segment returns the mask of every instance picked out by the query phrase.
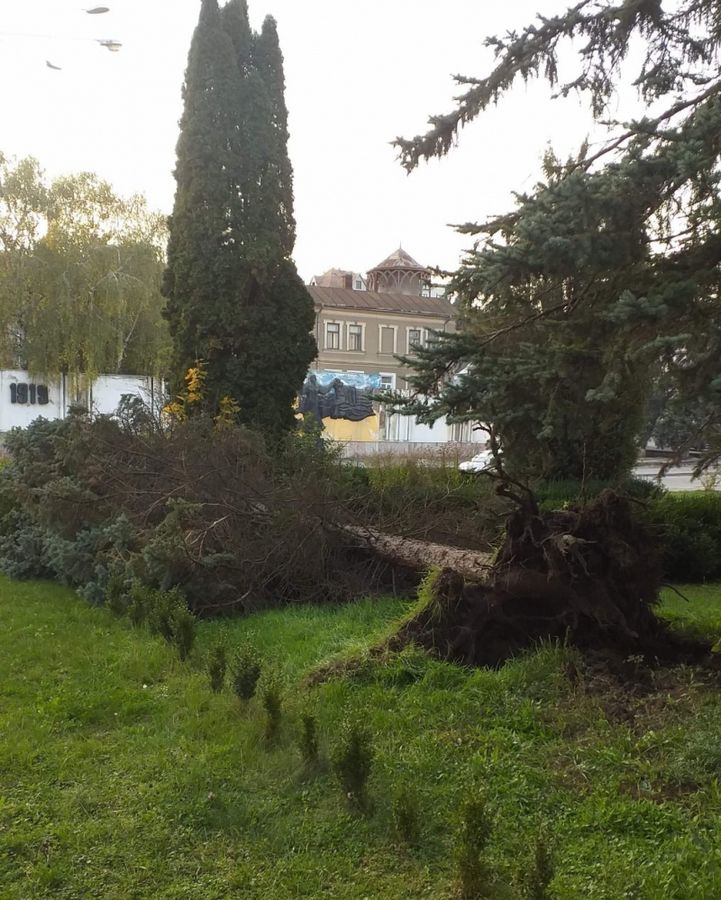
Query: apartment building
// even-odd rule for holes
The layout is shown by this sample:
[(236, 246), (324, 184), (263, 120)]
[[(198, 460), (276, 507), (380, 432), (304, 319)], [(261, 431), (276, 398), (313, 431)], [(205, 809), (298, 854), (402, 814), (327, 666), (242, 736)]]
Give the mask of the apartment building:
[(400, 248), (369, 272), (365, 279), (359, 274), (335, 269), (314, 278), (309, 288), (316, 310), (316, 338), (319, 354), (314, 366), (318, 371), (378, 375), (383, 386), (399, 390), (405, 387), (404, 370), (395, 357), (410, 354), (414, 345), (426, 343), (433, 331), (454, 331), (454, 307), (446, 298), (431, 296), (431, 272)]
[[(322, 384), (335, 376), (358, 387), (380, 387), (405, 390), (408, 369), (400, 364), (396, 357), (413, 354), (413, 346), (426, 343), (434, 332), (451, 332), (455, 330), (455, 308), (431, 282), (431, 272), (400, 248), (364, 275), (341, 269), (333, 269), (313, 279), (308, 289), (314, 301), (316, 315), (315, 332), (319, 354), (312, 367)], [(448, 442), (474, 443), (481, 439), (468, 423), (450, 425), (442, 421), (432, 427), (418, 423), (413, 417), (391, 416), (378, 404), (374, 404), (375, 414), (359, 422), (351, 422), (340, 419), (324, 419), (325, 431), (333, 438), (356, 448), (373, 445), (379, 449), (393, 445), (436, 445)]]

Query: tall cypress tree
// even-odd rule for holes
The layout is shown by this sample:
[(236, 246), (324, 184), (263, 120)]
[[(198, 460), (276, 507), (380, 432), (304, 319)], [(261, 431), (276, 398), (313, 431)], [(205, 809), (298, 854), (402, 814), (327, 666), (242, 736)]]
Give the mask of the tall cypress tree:
[[(238, 420), (275, 435), (294, 426), (293, 401), (317, 349), (311, 333), (315, 317), (312, 302), (290, 258), (294, 240), (292, 209), (292, 172), (287, 153), (287, 116), (283, 94), (282, 58), (276, 38), (265, 51), (267, 40), (250, 32), (246, 0), (231, 0), (220, 13), (215, 0), (203, 0), (199, 24), (192, 42), (185, 88), (185, 108), (178, 147), (176, 207), (172, 219), (166, 288), (168, 299), (167, 312), (175, 344), (176, 382), (195, 360), (203, 360), (207, 372), (205, 410), (213, 414), (224, 397), (231, 397), (239, 406)], [(256, 66), (256, 48), (263, 47), (263, 72)], [(208, 166), (201, 179), (195, 169)], [(213, 153), (203, 154), (205, 144), (213, 147)]]
[(241, 82), (231, 40), (222, 28), (217, 0), (203, 0), (198, 24), (192, 39), (183, 93), (184, 111), (181, 119), (175, 174), (177, 185), (174, 208), (169, 224), (168, 264), (164, 278), (165, 310), (173, 341), (173, 383), (176, 388), (182, 383), (183, 373), (200, 358), (207, 359), (224, 310), (233, 304), (233, 288), (226, 276), (230, 248), (227, 239), (227, 214), (232, 185), (229, 174), (233, 171), (232, 138), (237, 127), (235, 105)]
[(261, 176), (263, 189), (272, 200), (272, 210), (274, 214), (273, 226), (281, 241), (281, 245), (285, 253), (290, 254), (295, 243), (295, 221), (293, 213), (292, 169), (287, 151), (288, 135), (288, 116), (284, 93), (285, 89), (283, 58), (280, 48), (275, 18), (267, 16), (255, 41), (254, 54), (255, 66), (267, 93), (270, 115), (268, 141), (268, 153)]

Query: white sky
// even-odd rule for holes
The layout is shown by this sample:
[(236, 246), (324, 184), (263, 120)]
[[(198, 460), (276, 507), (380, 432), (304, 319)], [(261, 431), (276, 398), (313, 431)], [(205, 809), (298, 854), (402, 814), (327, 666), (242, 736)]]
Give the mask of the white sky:
[[(455, 89), (451, 73), (485, 75), (492, 58), (482, 46), (483, 37), (523, 25), (540, 9), (546, 16), (566, 8), (566, 0), (335, 0), (250, 0), (251, 21), (258, 28), (267, 12), (276, 16), (285, 61), (298, 231), (295, 258), (304, 280), (333, 266), (366, 271), (401, 244), (422, 263), (453, 269), (469, 239), (453, 232), (446, 224), (482, 219), (511, 207), (511, 191), (530, 188), (539, 174), (540, 157), (548, 141), (561, 153), (575, 149), (591, 127), (589, 115), (576, 99), (550, 102), (547, 85), (521, 86), (507, 100), (465, 130), (458, 148), (444, 160), (425, 164), (409, 177), (401, 168), (389, 143), (398, 134), (408, 137), (423, 131), (428, 115), (447, 111)], [(175, 188), (172, 172), (181, 106), (180, 93), (191, 35), (197, 20), (200, 0), (103, 0), (112, 12), (94, 17), (83, 12), (81, 0), (0, 0), (0, 149), (8, 155), (37, 157), (50, 176), (86, 170), (97, 172), (123, 193), (144, 192), (152, 206), (170, 212)], [(124, 43), (116, 55), (96, 44), (95, 39), (112, 38)], [(64, 68), (60, 73), (46, 68), (46, 59)]]

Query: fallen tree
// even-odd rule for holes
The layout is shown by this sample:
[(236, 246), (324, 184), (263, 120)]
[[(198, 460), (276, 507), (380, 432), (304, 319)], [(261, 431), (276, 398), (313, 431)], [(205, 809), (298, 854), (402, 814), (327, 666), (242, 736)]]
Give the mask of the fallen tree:
[(589, 504), (555, 512), (542, 512), (530, 490), (508, 477), (497, 459), (497, 494), (514, 505), (495, 559), (477, 551), (436, 545), (383, 531), (366, 520), (362, 495), (346, 495), (335, 458), (313, 444), (293, 438), (285, 449), (271, 453), (252, 432), (199, 419), (164, 430), (146, 419), (139, 408), (115, 420), (74, 418), (61, 422), (38, 422), (7, 437), (13, 461), (0, 480), (0, 499), (9, 503), (0, 528), (0, 567), (15, 577), (52, 577), (75, 588), (93, 602), (106, 602), (109, 594), (127, 596), (136, 582), (162, 590), (179, 589), (196, 615), (238, 614), (285, 603), (349, 600), (370, 592), (411, 591), (430, 567), (439, 568), (431, 602), (402, 626), (386, 647), (393, 650), (414, 642), (447, 659), (469, 665), (496, 665), (542, 640), (569, 640), (582, 649), (606, 650), (666, 662), (695, 662), (709, 656), (709, 645), (685, 642), (671, 634), (654, 612), (662, 580), (656, 538), (635, 514), (631, 500), (608, 491)]

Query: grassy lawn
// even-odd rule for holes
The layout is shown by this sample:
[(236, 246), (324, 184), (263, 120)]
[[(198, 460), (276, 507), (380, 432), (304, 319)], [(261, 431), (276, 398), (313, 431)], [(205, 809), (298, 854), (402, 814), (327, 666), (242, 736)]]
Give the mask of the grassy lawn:
[[(318, 687), (305, 687), (304, 676), (321, 662), (377, 641), (406, 610), (400, 601), (366, 601), (340, 608), (295, 608), (235, 621), (202, 623), (198, 649), (190, 663), (181, 664), (168, 646), (55, 585), (0, 581), (0, 897), (323, 898), (457, 897), (454, 866), (458, 812), (465, 798), (483, 795), (494, 822), (487, 858), (499, 881), (495, 896), (519, 897), (519, 882), (539, 832), (553, 837), (557, 867), (551, 895), (560, 898), (712, 898), (721, 896), (721, 698), (706, 676), (687, 668), (663, 674), (650, 694), (630, 696), (567, 678), (570, 650), (547, 646), (496, 671), (465, 671), (411, 652)], [(213, 695), (201, 666), (202, 655), (222, 634), (230, 647), (248, 637), (280, 674), (287, 692), (280, 745), (268, 750), (263, 741), (263, 711), (255, 700), (244, 710), (230, 692)], [(304, 770), (297, 746), (300, 716), (309, 711), (318, 717), (323, 753), (329, 755), (346, 720), (362, 720), (374, 733), (375, 759), (370, 785), (373, 809), (367, 818), (350, 811), (328, 765), (312, 775)], [(721, 586), (682, 588), (690, 604), (668, 591), (663, 612), (682, 628), (721, 636)], [(416, 794), (421, 810), (421, 835), (416, 847), (407, 847), (393, 829), (392, 798), (402, 790)]]

